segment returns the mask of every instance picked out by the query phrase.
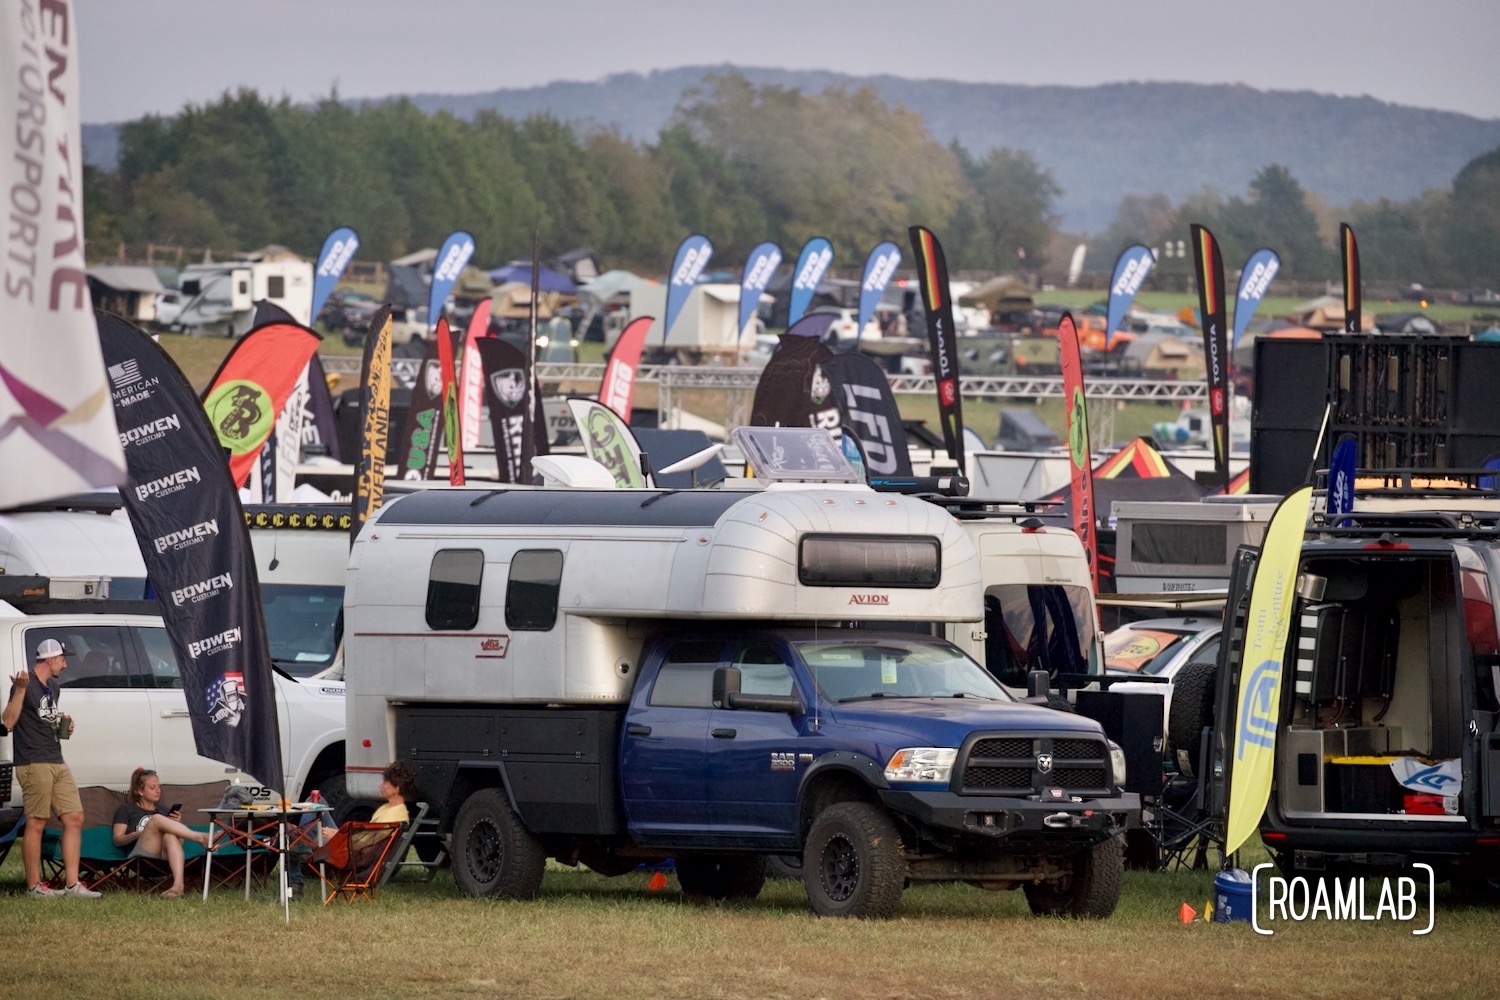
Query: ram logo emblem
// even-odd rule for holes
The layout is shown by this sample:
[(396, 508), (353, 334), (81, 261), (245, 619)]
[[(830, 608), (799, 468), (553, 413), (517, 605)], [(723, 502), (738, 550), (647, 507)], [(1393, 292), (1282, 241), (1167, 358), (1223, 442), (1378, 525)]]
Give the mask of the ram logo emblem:
[(1036, 763), (1038, 771), (1044, 774), (1051, 773), (1054, 763), (1053, 755), (1046, 753), (1042, 753), (1037, 756)]

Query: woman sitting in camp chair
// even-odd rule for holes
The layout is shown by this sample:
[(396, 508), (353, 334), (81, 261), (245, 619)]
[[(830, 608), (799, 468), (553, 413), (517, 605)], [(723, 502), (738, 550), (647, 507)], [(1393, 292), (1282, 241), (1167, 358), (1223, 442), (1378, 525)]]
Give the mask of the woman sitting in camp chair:
[(308, 865), (332, 867), (333, 873), (322, 872), (324, 881), (333, 894), (326, 902), (341, 894), (347, 894), (351, 902), (359, 894), (370, 895), (379, 883), (381, 871), (392, 858), (388, 857), (394, 844), (400, 840), (401, 825), (410, 822), (407, 802), (415, 797), (415, 778), (408, 765), (398, 760), (385, 768), (379, 790), (384, 802), (375, 811), (368, 823), (345, 822), (328, 842), (314, 852), (307, 860)]
[(209, 832), (195, 830), (181, 823), (180, 809), (169, 813), (162, 813), (160, 803), (162, 791), (157, 772), (138, 767), (133, 773), (126, 802), (119, 807), (113, 818), (112, 838), (115, 845), (121, 849), (130, 848), (130, 856), (167, 860), (172, 876), (172, 886), (161, 893), (164, 898), (181, 897), (184, 889), (184, 842), (193, 842), (208, 847)]

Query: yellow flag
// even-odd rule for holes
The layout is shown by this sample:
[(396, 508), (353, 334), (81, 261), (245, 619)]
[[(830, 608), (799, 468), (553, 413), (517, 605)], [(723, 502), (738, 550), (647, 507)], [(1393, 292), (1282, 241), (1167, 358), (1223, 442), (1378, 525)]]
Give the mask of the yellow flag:
[(1268, 800), (1274, 765), (1274, 749), (1285, 653), (1292, 616), (1300, 551), (1310, 507), (1312, 490), (1309, 485), (1289, 494), (1279, 505), (1268, 526), (1254, 576), (1247, 615), (1233, 730), (1234, 735), (1225, 853), (1230, 854), (1237, 850), (1257, 827)]

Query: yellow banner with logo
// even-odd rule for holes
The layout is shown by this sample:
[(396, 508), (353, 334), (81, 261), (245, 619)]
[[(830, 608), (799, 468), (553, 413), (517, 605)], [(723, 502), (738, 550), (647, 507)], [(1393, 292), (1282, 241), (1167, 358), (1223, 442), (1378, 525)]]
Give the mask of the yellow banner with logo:
[(1255, 831), (1268, 803), (1274, 763), (1274, 753), (1284, 662), (1293, 609), (1300, 552), (1313, 492), (1309, 485), (1289, 494), (1279, 505), (1268, 526), (1254, 576), (1247, 615), (1234, 722), (1225, 854), (1235, 852)]

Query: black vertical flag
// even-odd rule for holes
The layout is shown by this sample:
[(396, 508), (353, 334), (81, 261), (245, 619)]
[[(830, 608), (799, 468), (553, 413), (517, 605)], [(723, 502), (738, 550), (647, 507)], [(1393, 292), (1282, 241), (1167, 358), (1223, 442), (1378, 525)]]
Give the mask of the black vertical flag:
[(921, 226), (913, 226), (908, 230), (918, 270), (927, 327), (931, 364), (938, 400), (940, 422), (946, 450), (962, 475), (967, 470), (963, 442), (963, 424), (955, 325), (947, 265), (941, 246), (931, 231)]
[(284, 788), (274, 684), (255, 565), (241, 504), (217, 437), (193, 389), (171, 358), (152, 340), (124, 320), (101, 312), (96, 315), (129, 477), (121, 492), (180, 667), (196, 748), (201, 755), (233, 765), (265, 784), (291, 794)]
[(761, 373), (753, 399), (750, 424), (754, 426), (821, 426), (832, 431), (839, 427), (839, 414), (836, 400), (832, 399), (832, 387), (821, 366), (833, 356), (821, 340), (831, 325), (833, 317), (829, 314), (813, 314), (798, 321), (781, 336), (777, 349)]
[(904, 425), (887, 376), (871, 358), (856, 351), (833, 356), (821, 365), (830, 383), (839, 409), (843, 428), (855, 435), (862, 448), (870, 478), (904, 477), (913, 475)]
[(530, 484), (533, 476), (532, 456), (546, 453), (546, 440), (540, 433), (545, 427), (540, 398), (533, 391), (534, 383), (529, 379), (525, 356), (512, 344), (502, 339), (486, 337), (477, 341), (485, 378), (484, 400), (490, 416), (499, 482)]
[(1216, 240), (1207, 228), (1193, 223), (1191, 229), (1200, 306), (1200, 316), (1205, 351), (1206, 375), (1217, 486), (1228, 482), (1229, 444), (1229, 412), (1228, 408), (1229, 370), (1227, 315), (1222, 255)]
[(360, 401), (360, 450), (355, 467), (355, 488), (351, 497), (351, 539), (357, 536), (365, 520), (382, 505), (389, 432), (389, 415), (392, 375), (391, 366), (391, 307), (383, 304), (373, 316), (364, 349)]
[(440, 318), (435, 335), (428, 342), (421, 359), (402, 430), (399, 436), (395, 462), (397, 478), (412, 480), (432, 479), (437, 455), (442, 443), (441, 435), (443, 398), (442, 377), (439, 355), (439, 337), (450, 336), (446, 319)]

